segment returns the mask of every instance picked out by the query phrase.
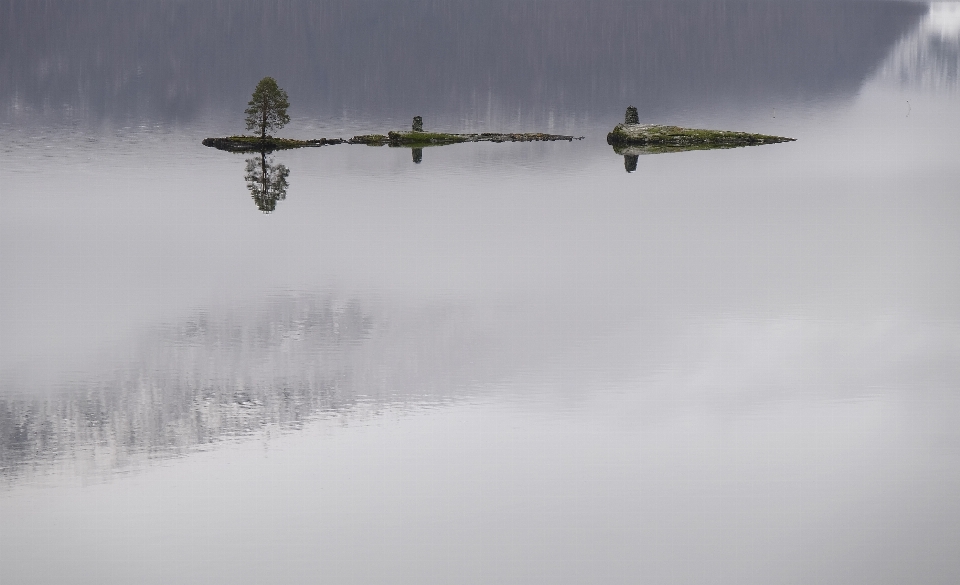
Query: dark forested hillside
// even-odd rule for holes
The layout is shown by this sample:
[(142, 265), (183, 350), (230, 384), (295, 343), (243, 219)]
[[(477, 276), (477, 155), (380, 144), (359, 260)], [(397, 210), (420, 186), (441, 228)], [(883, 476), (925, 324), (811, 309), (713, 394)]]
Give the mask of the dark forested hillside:
[(760, 105), (776, 99), (804, 99), (853, 92), (893, 45), (927, 10), (923, 5), (894, 3), (796, 2), (580, 0), (324, 0), (0, 0), (0, 112), (72, 112), (95, 118), (151, 117), (185, 121), (206, 110), (240, 110), (257, 80), (271, 74), (289, 91), (294, 115), (325, 116), (349, 110), (379, 117), (417, 113), (452, 116), (478, 116), (490, 110), (511, 113), (512, 119), (534, 120), (545, 112), (620, 111), (627, 101), (638, 105), (645, 116), (710, 101)]

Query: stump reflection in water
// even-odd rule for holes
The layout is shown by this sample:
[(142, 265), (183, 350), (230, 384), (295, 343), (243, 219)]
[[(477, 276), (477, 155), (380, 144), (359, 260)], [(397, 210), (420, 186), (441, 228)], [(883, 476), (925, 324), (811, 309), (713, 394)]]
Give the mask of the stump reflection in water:
[(286, 198), (286, 192), (288, 185), (289, 168), (282, 164), (275, 164), (272, 158), (267, 159), (267, 153), (262, 151), (259, 158), (254, 157), (246, 159), (246, 169), (244, 177), (251, 195), (259, 210), (265, 213), (269, 213), (275, 210), (277, 202)]

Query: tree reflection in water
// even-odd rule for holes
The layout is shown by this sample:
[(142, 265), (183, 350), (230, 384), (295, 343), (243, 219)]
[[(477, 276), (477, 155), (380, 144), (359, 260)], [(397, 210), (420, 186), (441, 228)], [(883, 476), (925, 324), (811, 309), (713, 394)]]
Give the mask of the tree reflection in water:
[(269, 213), (275, 210), (277, 202), (286, 198), (286, 192), (288, 185), (289, 168), (282, 164), (275, 164), (272, 158), (268, 159), (266, 151), (261, 151), (259, 158), (246, 158), (246, 171), (244, 177), (247, 183), (247, 187), (254, 201), (262, 212)]

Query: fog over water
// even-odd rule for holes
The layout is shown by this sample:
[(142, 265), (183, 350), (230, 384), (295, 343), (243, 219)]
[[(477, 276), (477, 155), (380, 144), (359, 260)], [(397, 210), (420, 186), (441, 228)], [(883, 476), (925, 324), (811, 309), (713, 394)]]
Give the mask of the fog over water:
[[(434, 583), (956, 583), (960, 579), (960, 164), (960, 3), (749, 1), (500, 1), (0, 0), (0, 521), (0, 583)], [(575, 142), (462, 144), (418, 149), (348, 145), (238, 155), (203, 146), (202, 138), (241, 133), (246, 100), (265, 74), (289, 91), (292, 121), (278, 136), (307, 139), (404, 129), (420, 114), (428, 131), (555, 131), (585, 137)], [(789, 136), (796, 142), (722, 150), (620, 155), (604, 139), (632, 104), (643, 121)]]

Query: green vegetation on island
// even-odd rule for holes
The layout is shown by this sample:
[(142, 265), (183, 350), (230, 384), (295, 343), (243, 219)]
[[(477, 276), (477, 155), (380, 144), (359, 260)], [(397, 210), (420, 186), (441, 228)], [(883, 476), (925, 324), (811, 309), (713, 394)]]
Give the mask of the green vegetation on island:
[(268, 152), (279, 150), (340, 144), (347, 143), (342, 139), (328, 139), (324, 138), (313, 140), (301, 140), (270, 137), (262, 138), (254, 136), (231, 136), (219, 138), (207, 138), (202, 141), (202, 145), (232, 152), (244, 152), (263, 151)]
[[(421, 150), (413, 155), (415, 163), (422, 161), (422, 148), (470, 142), (497, 142), (570, 141), (584, 139), (579, 137), (541, 133), (449, 133), (424, 131), (422, 116), (415, 116), (410, 131), (390, 131), (385, 134), (370, 134), (356, 135), (349, 139), (337, 138), (325, 138), (306, 140), (273, 137), (267, 132), (281, 128), (291, 120), (287, 112), (289, 101), (286, 92), (280, 88), (272, 77), (265, 77), (258, 84), (245, 112), (247, 129), (257, 131), (259, 135), (207, 138), (202, 141), (203, 145), (233, 152), (270, 151), (341, 144), (357, 144), (373, 146), (407, 147)], [(624, 122), (617, 125), (607, 136), (607, 143), (613, 146), (617, 153), (632, 157), (647, 154), (688, 150), (716, 149), (789, 142), (792, 138), (744, 132), (698, 129), (656, 124), (640, 124), (637, 108), (631, 106), (627, 108)]]
[(361, 135), (355, 136), (348, 141), (351, 144), (364, 144), (368, 145), (421, 148), (429, 146), (437, 146), (469, 142), (519, 142), (542, 141), (570, 141), (583, 139), (583, 137), (537, 133), (455, 133), (425, 132), (423, 126), (423, 120), (421, 116), (414, 116), (410, 131), (389, 131), (386, 135), (380, 134)]
[(382, 146), (388, 144), (389, 140), (387, 136), (383, 134), (370, 134), (366, 135), (361, 135), (355, 136), (346, 142), (350, 144), (359, 144), (373, 146)]
[(417, 147), (438, 146), (470, 142), (497, 142), (570, 141), (583, 139), (583, 137), (577, 137), (566, 135), (557, 135), (541, 133), (448, 133), (412, 131), (390, 131), (386, 135), (378, 134), (354, 136), (346, 142), (353, 144), (362, 144), (378, 146), (409, 147)]
[(268, 132), (280, 129), (291, 121), (287, 112), (289, 101), (287, 93), (279, 87), (275, 79), (271, 77), (264, 77), (257, 85), (245, 111), (246, 116), (245, 121), (247, 130), (255, 130), (259, 135), (250, 136), (240, 135), (216, 138), (207, 138), (202, 141), (203, 145), (233, 152), (270, 152), (279, 150), (308, 147), (316, 147), (332, 144), (340, 144), (346, 142), (341, 139), (331, 139), (301, 140), (272, 137)]
[(657, 154), (695, 150), (729, 149), (741, 147), (795, 141), (793, 138), (743, 132), (697, 129), (663, 125), (647, 124), (640, 124), (637, 108), (630, 106), (626, 111), (624, 122), (617, 125), (607, 136), (607, 143), (611, 145), (615, 153), (624, 157), (624, 168), (629, 174), (637, 169), (639, 156), (649, 154)]
[(792, 138), (752, 133), (729, 131), (686, 128), (675, 126), (648, 124), (640, 124), (636, 107), (630, 106), (627, 110), (624, 123), (618, 124), (607, 136), (607, 143), (613, 146), (630, 146), (653, 147), (653, 150), (646, 152), (669, 152), (677, 150), (728, 148), (787, 142), (796, 140)]
[(317, 140), (295, 140), (291, 138), (275, 138), (271, 136), (264, 138), (257, 136), (228, 136), (224, 138), (203, 138), (203, 145), (231, 152), (249, 152), (260, 151), (271, 152), (275, 150), (286, 150), (292, 148), (303, 148), (321, 146), (325, 146), (329, 144), (344, 144), (348, 141), (338, 138), (321, 138)]
[(653, 125), (633, 125), (619, 124), (606, 136), (609, 145), (630, 145), (664, 147), (666, 152), (673, 147), (685, 150), (696, 149), (727, 148), (787, 142), (796, 140), (791, 138), (744, 132), (684, 128), (675, 126)]
[[(470, 142), (513, 142), (579, 140), (584, 137), (538, 133), (476, 133), (468, 134), (424, 132), (422, 116), (415, 116), (410, 131), (390, 131), (385, 134), (374, 134), (358, 135), (349, 139), (337, 138), (324, 138), (305, 140), (272, 137), (269, 133), (285, 126), (290, 120), (287, 110), (289, 106), (288, 96), (272, 77), (265, 77), (257, 85), (245, 111), (246, 130), (255, 130), (258, 135), (241, 135), (207, 138), (202, 141), (202, 145), (232, 152), (270, 152), (278, 150), (341, 144), (360, 144), (364, 145), (420, 148)], [(421, 154), (414, 159), (419, 162)]]

